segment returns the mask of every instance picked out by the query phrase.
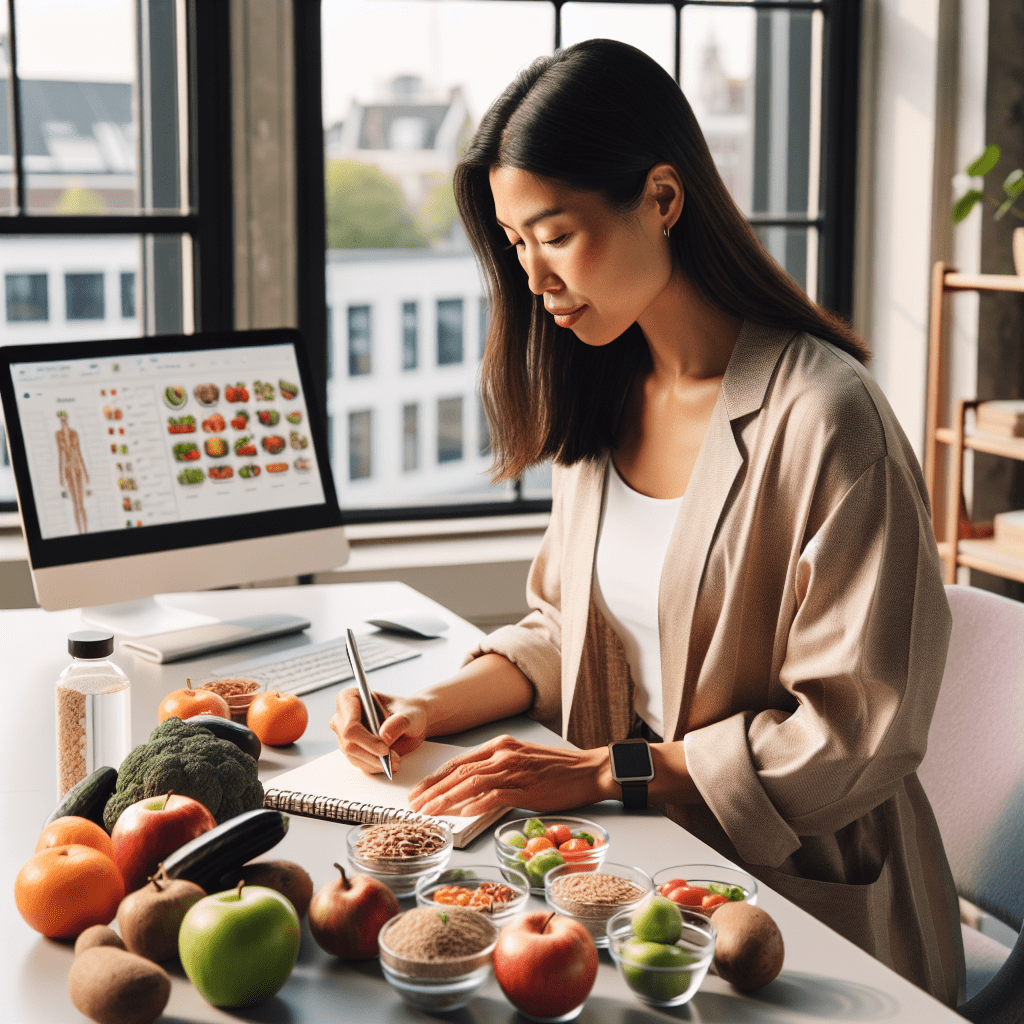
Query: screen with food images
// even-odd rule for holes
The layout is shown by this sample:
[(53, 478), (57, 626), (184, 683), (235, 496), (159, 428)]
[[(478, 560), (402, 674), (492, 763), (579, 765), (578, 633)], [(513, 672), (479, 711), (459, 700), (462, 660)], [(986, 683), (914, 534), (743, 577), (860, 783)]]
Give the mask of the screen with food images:
[(293, 344), (270, 345), (11, 364), (11, 374), (41, 539), (212, 519), (324, 504), (325, 492), (310, 431), (309, 412)]

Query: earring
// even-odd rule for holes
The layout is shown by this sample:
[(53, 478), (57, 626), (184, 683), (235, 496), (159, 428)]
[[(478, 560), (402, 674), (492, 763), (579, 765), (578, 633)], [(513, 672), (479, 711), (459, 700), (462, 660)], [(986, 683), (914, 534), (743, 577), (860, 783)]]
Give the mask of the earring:
[(670, 236), (670, 229), (667, 224), (663, 226), (663, 233), (665, 238), (668, 239)]

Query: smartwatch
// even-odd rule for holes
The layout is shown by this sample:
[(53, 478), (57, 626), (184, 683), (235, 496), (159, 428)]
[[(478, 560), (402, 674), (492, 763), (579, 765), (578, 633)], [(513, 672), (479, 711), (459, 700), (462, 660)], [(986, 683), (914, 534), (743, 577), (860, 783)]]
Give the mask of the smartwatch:
[(654, 764), (648, 742), (640, 737), (609, 743), (610, 761), (613, 780), (621, 786), (624, 809), (631, 810), (645, 809), (647, 805), (648, 783), (654, 779)]

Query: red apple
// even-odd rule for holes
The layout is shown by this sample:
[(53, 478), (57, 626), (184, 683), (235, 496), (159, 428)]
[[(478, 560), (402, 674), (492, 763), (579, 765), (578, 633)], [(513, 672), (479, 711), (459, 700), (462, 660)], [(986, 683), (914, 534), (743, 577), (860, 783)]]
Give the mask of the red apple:
[(339, 864), (334, 864), (340, 873), (340, 878), (326, 884), (316, 892), (309, 904), (309, 925), (314, 939), (325, 951), (346, 960), (358, 960), (371, 959), (379, 954), (377, 937), (384, 924), (400, 912), (399, 903), (392, 891), (383, 883), (370, 877), (355, 875), (350, 881)]
[(159, 864), (172, 852), (216, 826), (216, 821), (210, 811), (197, 800), (171, 792), (138, 801), (125, 809), (118, 818), (111, 833), (114, 861), (122, 872), (127, 893), (139, 888), (157, 871)]
[(502, 928), (494, 952), (494, 970), (497, 981), (510, 1002), (523, 1013), (534, 1017), (553, 1018), (567, 1014), (583, 1003), (593, 987), (598, 967), (598, 952), (594, 941), (584, 926), (571, 918), (546, 911), (521, 914)]

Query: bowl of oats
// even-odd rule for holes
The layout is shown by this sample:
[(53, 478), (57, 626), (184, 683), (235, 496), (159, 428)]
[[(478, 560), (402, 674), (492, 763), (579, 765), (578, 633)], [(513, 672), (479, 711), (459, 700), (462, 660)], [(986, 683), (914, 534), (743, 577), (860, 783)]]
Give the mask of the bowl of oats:
[(489, 916), (466, 907), (434, 905), (417, 907), (399, 914), (384, 925), (378, 937), (381, 967), (385, 978), (409, 1005), (430, 1012), (449, 1012), (466, 1006), (492, 974), (493, 954), (499, 930)]
[(201, 688), (214, 692), (223, 697), (227, 704), (231, 713), (232, 720), (245, 723), (249, 707), (257, 695), (264, 690), (264, 685), (261, 681), (250, 679), (232, 679), (212, 680), (202, 684)]
[(417, 882), (423, 877), (443, 870), (451, 856), (453, 841), (451, 830), (442, 821), (410, 820), (357, 826), (351, 829), (346, 838), (347, 856), (352, 869), (384, 882), (399, 899), (414, 896)]
[(466, 867), (453, 868), (423, 876), (416, 884), (415, 893), (418, 906), (454, 905), (476, 910), (487, 915), (499, 927), (524, 909), (530, 894), (527, 877), (508, 868), (500, 869), (492, 865), (475, 865)]
[(654, 885), (650, 876), (638, 868), (604, 861), (596, 871), (579, 872), (576, 865), (568, 863), (552, 869), (544, 876), (545, 898), (551, 908), (580, 922), (588, 930), (598, 947), (608, 947), (607, 922), (620, 911), (635, 909), (652, 891)]

